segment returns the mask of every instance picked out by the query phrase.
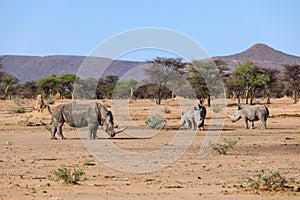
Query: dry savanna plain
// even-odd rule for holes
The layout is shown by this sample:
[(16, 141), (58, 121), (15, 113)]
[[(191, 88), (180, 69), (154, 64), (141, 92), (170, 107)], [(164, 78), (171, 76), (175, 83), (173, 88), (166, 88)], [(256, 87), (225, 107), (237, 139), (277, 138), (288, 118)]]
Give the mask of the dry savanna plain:
[[(107, 145), (102, 145), (107, 142), (124, 151), (139, 154), (156, 151), (158, 152), (171, 143), (178, 133), (181, 111), (179, 99), (163, 100), (161, 106), (156, 106), (154, 100), (125, 100), (117, 105), (125, 105), (122, 112), (122, 108), (114, 109), (114, 100), (99, 100), (99, 102), (111, 109), (119, 126), (128, 126), (127, 130), (111, 138), (99, 127), (98, 132), (99, 140), (89, 141), (86, 134), (79, 134), (77, 130), (67, 125), (63, 125), (63, 133), (67, 140), (50, 140), (50, 130), (51, 114), (45, 109), (43, 113), (33, 110), (34, 100), (25, 100), (21, 99), (0, 101), (0, 199), (47, 199), (51, 200), (98, 199), (209, 199), (232, 200), (287, 199), (296, 200), (300, 199), (300, 103), (294, 104), (290, 98), (285, 97), (280, 99), (271, 99), (272, 104), (265, 105), (269, 108), (270, 114), (267, 123), (267, 130), (260, 129), (261, 121), (255, 122), (256, 129), (244, 129), (244, 125), (242, 120), (232, 123), (229, 118), (236, 110), (235, 101), (228, 99), (224, 126), (215, 131), (221, 133), (217, 144), (222, 144), (222, 138), (236, 142), (235, 146), (224, 154), (220, 154), (216, 150), (212, 150), (204, 157), (200, 157), (199, 151), (204, 139), (208, 134), (211, 118), (211, 108), (207, 108), (207, 117), (204, 131), (191, 132), (185, 128), (181, 129), (183, 140), (195, 134), (191, 143), (181, 156), (157, 170), (149, 170), (145, 172), (138, 170), (134, 174), (131, 170), (138, 167), (122, 156), (113, 157), (109, 160), (110, 164), (97, 159), (93, 154), (84, 144), (90, 142), (101, 149), (100, 155), (109, 154)], [(162, 113), (167, 122), (165, 128), (147, 137), (135, 137), (144, 132), (145, 120), (157, 112)], [(58, 179), (53, 172), (63, 168), (71, 171), (76, 170), (84, 173), (76, 184), (68, 183)], [(54, 104), (50, 106), (52, 111), (59, 104), (70, 102), (70, 100), (56, 100)], [(138, 157), (142, 163), (151, 165), (146, 153), (144, 157)], [(119, 170), (111, 167), (115, 159), (121, 169), (123, 165), (125, 170)], [(25, 108), (25, 113), (17, 113), (12, 111), (21, 107)], [(162, 153), (160, 159), (168, 159), (168, 154)], [(273, 173), (274, 177), (265, 175)], [(256, 102), (264, 103), (263, 99)]]

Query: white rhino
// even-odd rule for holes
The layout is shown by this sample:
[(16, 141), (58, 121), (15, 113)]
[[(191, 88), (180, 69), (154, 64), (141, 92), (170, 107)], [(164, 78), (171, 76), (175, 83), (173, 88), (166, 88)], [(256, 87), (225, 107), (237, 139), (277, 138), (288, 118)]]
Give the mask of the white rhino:
[(269, 116), (269, 111), (267, 107), (263, 105), (246, 105), (242, 106), (238, 106), (238, 111), (230, 118), (232, 122), (236, 122), (237, 121), (241, 118), (243, 118), (245, 124), (245, 128), (248, 129), (248, 121), (252, 122), (251, 123), (251, 129), (254, 129), (254, 121), (256, 121), (261, 120), (262, 124), (261, 128), (264, 129), (266, 129), (266, 123), (267, 119)]
[(204, 122), (206, 115), (206, 107), (199, 104), (195, 104), (193, 107), (186, 110), (182, 112), (180, 124), (180, 127), (185, 125), (187, 122), (188, 129), (196, 130), (204, 130)]
[(56, 139), (55, 135), (57, 131), (57, 134), (62, 138), (60, 139), (65, 139), (62, 133), (62, 127), (65, 122), (72, 127), (83, 127), (88, 126), (89, 132), (88, 139), (97, 139), (97, 130), (99, 125), (103, 127), (104, 131), (108, 133), (112, 138), (118, 133), (124, 131), (126, 128), (116, 132), (114, 129), (115, 128), (112, 113), (105, 108), (104, 106), (97, 102), (85, 104), (79, 104), (75, 102), (74, 103), (64, 104), (58, 105), (54, 110), (52, 114), (52, 120), (51, 139)]

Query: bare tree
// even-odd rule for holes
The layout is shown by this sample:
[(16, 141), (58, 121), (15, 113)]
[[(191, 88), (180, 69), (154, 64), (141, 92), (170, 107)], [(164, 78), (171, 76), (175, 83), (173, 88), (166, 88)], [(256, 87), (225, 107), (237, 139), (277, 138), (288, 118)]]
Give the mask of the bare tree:
[(168, 88), (168, 84), (176, 84), (176, 81), (180, 79), (180, 75), (183, 74), (183, 68), (184, 70), (186, 63), (182, 62), (182, 58), (170, 58), (156, 57), (156, 58), (148, 62), (152, 65), (149, 68), (145, 69), (145, 73), (148, 77), (148, 78), (147, 82), (152, 83), (153, 83), (152, 92), (155, 97), (156, 101), (156, 104), (161, 104), (161, 101), (163, 97), (164, 97), (166, 92), (166, 88)]

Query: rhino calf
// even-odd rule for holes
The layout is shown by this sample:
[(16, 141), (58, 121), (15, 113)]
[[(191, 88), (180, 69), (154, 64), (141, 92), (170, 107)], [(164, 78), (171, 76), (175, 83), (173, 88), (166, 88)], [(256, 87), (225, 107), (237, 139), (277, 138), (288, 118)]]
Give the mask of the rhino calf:
[(236, 122), (237, 121), (241, 118), (243, 118), (245, 124), (245, 128), (248, 129), (248, 121), (252, 122), (251, 123), (251, 129), (254, 129), (254, 121), (256, 121), (261, 120), (262, 124), (261, 128), (264, 129), (266, 129), (266, 123), (267, 119), (269, 116), (269, 111), (267, 107), (263, 105), (243, 105), (245, 106), (240, 106), (238, 107), (238, 111), (232, 116), (230, 118), (232, 122)]
[(188, 127), (188, 129), (197, 130), (204, 130), (204, 122), (206, 115), (206, 108), (203, 106), (199, 104), (195, 104), (193, 107), (186, 110), (182, 112), (181, 116), (180, 127), (184, 126), (186, 123)]

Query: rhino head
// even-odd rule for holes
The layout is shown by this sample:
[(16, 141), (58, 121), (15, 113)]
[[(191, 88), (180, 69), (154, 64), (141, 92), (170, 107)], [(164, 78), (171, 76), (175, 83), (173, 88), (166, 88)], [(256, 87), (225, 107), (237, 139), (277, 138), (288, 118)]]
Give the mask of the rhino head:
[(113, 116), (111, 112), (112, 111), (107, 111), (106, 113), (106, 117), (103, 121), (103, 130), (112, 137), (113, 137), (117, 134), (124, 131), (127, 127), (124, 128), (118, 131), (113, 130), (119, 126), (114, 126)]
[(238, 106), (238, 109), (236, 113), (230, 117), (231, 122), (235, 122), (239, 120), (242, 116), (242, 108), (243, 110), (242, 106)]

